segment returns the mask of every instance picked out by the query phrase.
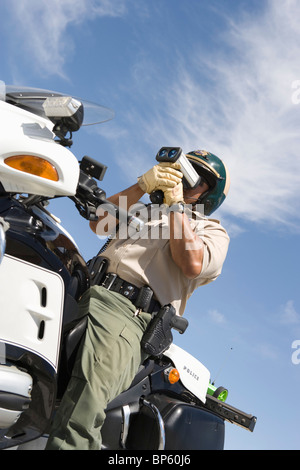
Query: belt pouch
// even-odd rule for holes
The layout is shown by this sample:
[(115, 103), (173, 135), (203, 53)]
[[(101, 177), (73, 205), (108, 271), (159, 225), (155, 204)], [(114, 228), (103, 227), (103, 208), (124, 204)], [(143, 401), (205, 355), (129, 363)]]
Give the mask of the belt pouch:
[(105, 274), (106, 274), (109, 262), (107, 258), (100, 256), (94, 256), (88, 263), (88, 268), (90, 276), (90, 286), (96, 285), (100, 285), (103, 281)]
[(135, 306), (143, 311), (148, 312), (153, 295), (153, 291), (150, 287), (146, 286), (145, 286), (141, 288), (140, 289), (138, 295), (134, 303)]

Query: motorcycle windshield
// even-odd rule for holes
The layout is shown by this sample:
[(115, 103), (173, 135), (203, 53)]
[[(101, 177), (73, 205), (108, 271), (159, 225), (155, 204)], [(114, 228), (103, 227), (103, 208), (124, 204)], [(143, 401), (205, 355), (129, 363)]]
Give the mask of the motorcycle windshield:
[(42, 117), (49, 119), (45, 112), (44, 104), (47, 98), (57, 98), (62, 97), (73, 99), (78, 103), (83, 106), (84, 113), (83, 114), (83, 120), (81, 126), (87, 126), (102, 123), (110, 120), (114, 118), (114, 111), (104, 106), (75, 97), (61, 93), (40, 89), (7, 85), (2, 81), (0, 81), (0, 100), (5, 101)]

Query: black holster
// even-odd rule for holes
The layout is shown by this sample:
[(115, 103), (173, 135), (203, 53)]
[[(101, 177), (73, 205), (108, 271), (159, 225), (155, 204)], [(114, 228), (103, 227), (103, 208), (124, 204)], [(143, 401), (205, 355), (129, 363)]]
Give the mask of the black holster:
[(173, 341), (172, 328), (177, 329), (182, 335), (188, 326), (188, 321), (184, 318), (177, 316), (175, 309), (171, 304), (167, 305), (163, 306), (150, 322), (143, 336), (141, 343), (142, 349), (148, 354), (155, 357), (160, 355), (170, 346)]

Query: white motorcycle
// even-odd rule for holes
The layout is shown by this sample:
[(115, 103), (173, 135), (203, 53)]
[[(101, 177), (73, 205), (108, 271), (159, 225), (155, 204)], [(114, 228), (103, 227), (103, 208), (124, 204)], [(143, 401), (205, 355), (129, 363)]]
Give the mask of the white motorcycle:
[[(42, 90), (7, 86), (0, 81), (0, 122), (1, 134), (0, 167), (0, 418), (0, 449), (15, 448), (39, 448), (37, 442), (45, 443), (51, 422), (69, 380), (77, 349), (85, 331), (86, 319), (78, 319), (78, 300), (90, 284), (90, 268), (82, 257), (73, 239), (47, 209), (48, 200), (66, 196), (74, 202), (81, 216), (91, 221), (99, 204), (106, 203), (114, 215), (137, 229), (142, 222), (105, 200), (105, 192), (97, 186), (96, 180), (102, 180), (106, 166), (85, 156), (80, 163), (68, 148), (72, 145), (72, 133), (79, 130), (92, 111), (95, 123), (111, 119), (113, 114), (110, 110), (63, 94)], [(106, 412), (106, 420), (102, 429), (103, 449), (160, 450), (223, 449), (225, 421), (237, 424), (250, 431), (254, 430), (257, 418), (226, 404), (227, 390), (210, 384), (210, 373), (204, 365), (172, 342), (173, 337), (169, 334), (169, 346), (163, 352), (152, 356), (141, 366), (130, 388), (108, 404)], [(170, 325), (182, 333), (187, 324), (177, 322), (172, 316)]]

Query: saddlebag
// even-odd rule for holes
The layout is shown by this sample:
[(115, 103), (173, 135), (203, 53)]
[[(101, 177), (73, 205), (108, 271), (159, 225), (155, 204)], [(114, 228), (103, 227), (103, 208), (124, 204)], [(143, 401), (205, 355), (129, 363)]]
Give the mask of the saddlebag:
[(126, 449), (154, 450), (159, 448), (160, 440), (164, 437), (164, 450), (222, 450), (224, 446), (224, 421), (216, 415), (199, 406), (181, 401), (161, 394), (156, 394), (146, 398), (151, 403), (158, 412), (163, 423), (164, 435), (162, 437), (157, 415), (153, 412), (149, 406), (143, 405), (139, 413), (133, 419), (130, 427), (126, 444)]

